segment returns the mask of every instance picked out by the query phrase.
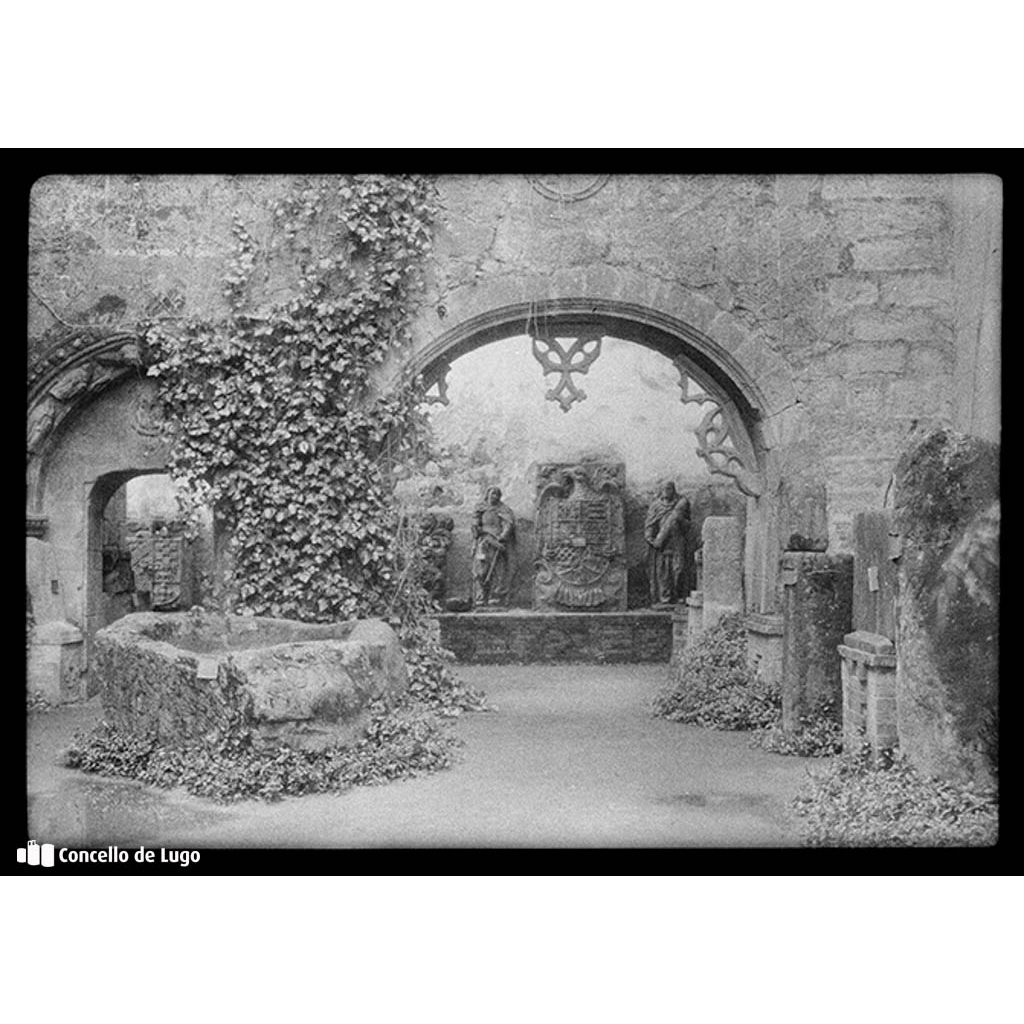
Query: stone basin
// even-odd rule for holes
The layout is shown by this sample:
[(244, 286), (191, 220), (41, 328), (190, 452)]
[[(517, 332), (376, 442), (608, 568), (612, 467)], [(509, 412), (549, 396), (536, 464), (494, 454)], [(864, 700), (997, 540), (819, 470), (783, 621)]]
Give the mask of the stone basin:
[(396, 633), (382, 620), (368, 619), (326, 624), (307, 624), (292, 620), (191, 612), (129, 614), (96, 633), (94, 669), (107, 722), (123, 730), (154, 735), (167, 746), (211, 741), (230, 726), (240, 730), (260, 746), (283, 745), (311, 751), (349, 745), (363, 736), (369, 716), (368, 705), (379, 696), (390, 702), (409, 686), (404, 657)]

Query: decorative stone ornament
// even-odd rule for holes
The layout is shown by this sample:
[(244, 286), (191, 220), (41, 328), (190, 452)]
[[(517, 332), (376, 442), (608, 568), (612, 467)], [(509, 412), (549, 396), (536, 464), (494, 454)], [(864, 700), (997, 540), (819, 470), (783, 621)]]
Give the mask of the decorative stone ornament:
[[(571, 374), (586, 374), (600, 354), (603, 331), (601, 327), (594, 325), (582, 325), (576, 328), (564, 326), (549, 331), (539, 324), (535, 324), (531, 334), (533, 355), (542, 366), (544, 375), (558, 373), (560, 377), (555, 387), (546, 392), (546, 399), (558, 402), (563, 412), (568, 412), (574, 402), (585, 400), (586, 392), (574, 384)], [(567, 348), (557, 338), (567, 339), (572, 338), (572, 344)]]
[(754, 497), (759, 497), (765, 488), (761, 474), (750, 466), (734, 445), (732, 437), (732, 430), (726, 414), (718, 400), (705, 390), (698, 390), (690, 394), (691, 385), (700, 387), (687, 364), (677, 360), (675, 364), (680, 377), (681, 403), (709, 407), (694, 432), (698, 440), (697, 454), (707, 465), (711, 473), (731, 477), (742, 493)]
[(534, 586), (534, 608), (545, 611), (624, 611), (626, 607), (626, 584), (624, 512), (625, 466), (620, 463), (557, 463), (538, 466), (536, 523), (537, 553)]

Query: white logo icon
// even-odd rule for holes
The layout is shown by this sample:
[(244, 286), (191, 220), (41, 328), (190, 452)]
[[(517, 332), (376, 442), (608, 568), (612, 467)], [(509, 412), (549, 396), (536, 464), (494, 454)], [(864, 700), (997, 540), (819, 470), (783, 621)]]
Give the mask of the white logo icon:
[(17, 853), (17, 862), (36, 866), (40, 865), (50, 867), (54, 866), (54, 845), (47, 843), (40, 845), (34, 840), (28, 840), (27, 848), (18, 848)]

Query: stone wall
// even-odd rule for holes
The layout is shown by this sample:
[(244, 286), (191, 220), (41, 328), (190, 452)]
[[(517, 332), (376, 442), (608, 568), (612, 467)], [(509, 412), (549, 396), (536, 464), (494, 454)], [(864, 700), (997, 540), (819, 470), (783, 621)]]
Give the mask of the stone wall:
[[(882, 175), (612, 176), (578, 201), (554, 201), (525, 176), (448, 176), (437, 179), (443, 209), (424, 302), (414, 323), (414, 348), (381, 368), (381, 384), (394, 380), (402, 365), (432, 359), (439, 338), (499, 308), (572, 298), (670, 317), (691, 327), (701, 352), (715, 351), (715, 371), (743, 382), (772, 461), (767, 501), (775, 501), (782, 481), (796, 494), (794, 519), (827, 538), (830, 552), (853, 550), (853, 512), (881, 506), (900, 444), (912, 428), (968, 420), (991, 432), (998, 367), (999, 262), (1001, 185), (984, 177)], [(268, 231), (270, 204), (289, 184), (277, 176), (49, 176), (33, 186), (30, 213), (29, 368), (34, 397), (29, 430), (37, 460), (29, 468), (81, 504), (83, 475), (68, 463), (82, 457), (117, 469), (148, 470), (162, 467), (162, 455), (149, 445), (137, 459), (94, 457), (118, 432), (93, 437), (73, 403), (102, 399), (109, 381), (139, 360), (130, 340), (140, 318), (223, 312), (221, 280), (232, 244), (232, 217), (242, 216), (258, 241)], [(83, 624), (84, 526), (69, 523), (50, 539), (66, 573), (70, 621)], [(120, 367), (81, 364), (74, 379), (51, 377), (53, 370), (118, 332)], [(768, 540), (748, 545), (748, 583), (777, 557)], [(29, 513), (46, 515), (65, 497), (31, 484)], [(285, 297), (290, 285), (286, 268), (274, 264), (263, 287), (268, 298)], [(747, 587), (755, 610), (767, 611), (774, 580), (764, 576), (766, 599)], [(55, 428), (66, 432), (70, 446), (47, 446)], [(824, 494), (824, 516), (801, 498)], [(70, 330), (51, 313), (70, 323), (91, 325), (90, 331)], [(54, 426), (69, 409), (78, 419)], [(774, 513), (759, 507), (759, 522)]]
[(673, 653), (673, 620), (671, 612), (604, 612), (581, 614), (488, 613), (444, 614), (439, 616), (441, 643), (455, 653), (458, 662), (471, 664), (580, 663), (668, 663)]
[(998, 759), (999, 533), (998, 448), (994, 444), (949, 431), (934, 431), (917, 439), (900, 459), (896, 472), (895, 519), (902, 543), (899, 565), (899, 605), (897, 621), (897, 709), (900, 746), (918, 766), (929, 773), (969, 779), (987, 779)]

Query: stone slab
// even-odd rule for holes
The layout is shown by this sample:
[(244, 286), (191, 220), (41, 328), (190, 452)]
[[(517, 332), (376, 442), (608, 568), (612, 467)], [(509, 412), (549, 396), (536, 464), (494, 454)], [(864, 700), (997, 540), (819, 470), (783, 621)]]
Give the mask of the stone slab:
[(442, 645), (455, 653), (458, 662), (470, 664), (621, 663), (669, 663), (672, 654), (673, 632), (673, 612), (632, 612), (560, 613), (545, 614), (528, 612), (443, 614), (438, 616)]
[(855, 514), (853, 522), (854, 545), (853, 622), (855, 630), (882, 635), (891, 639), (895, 638), (895, 606), (897, 594), (897, 570), (892, 539), (893, 529), (891, 512), (886, 509)]
[(724, 615), (741, 610), (743, 601), (743, 535), (739, 519), (735, 517), (709, 516), (704, 521), (702, 529), (702, 557), (703, 629), (711, 629)]

